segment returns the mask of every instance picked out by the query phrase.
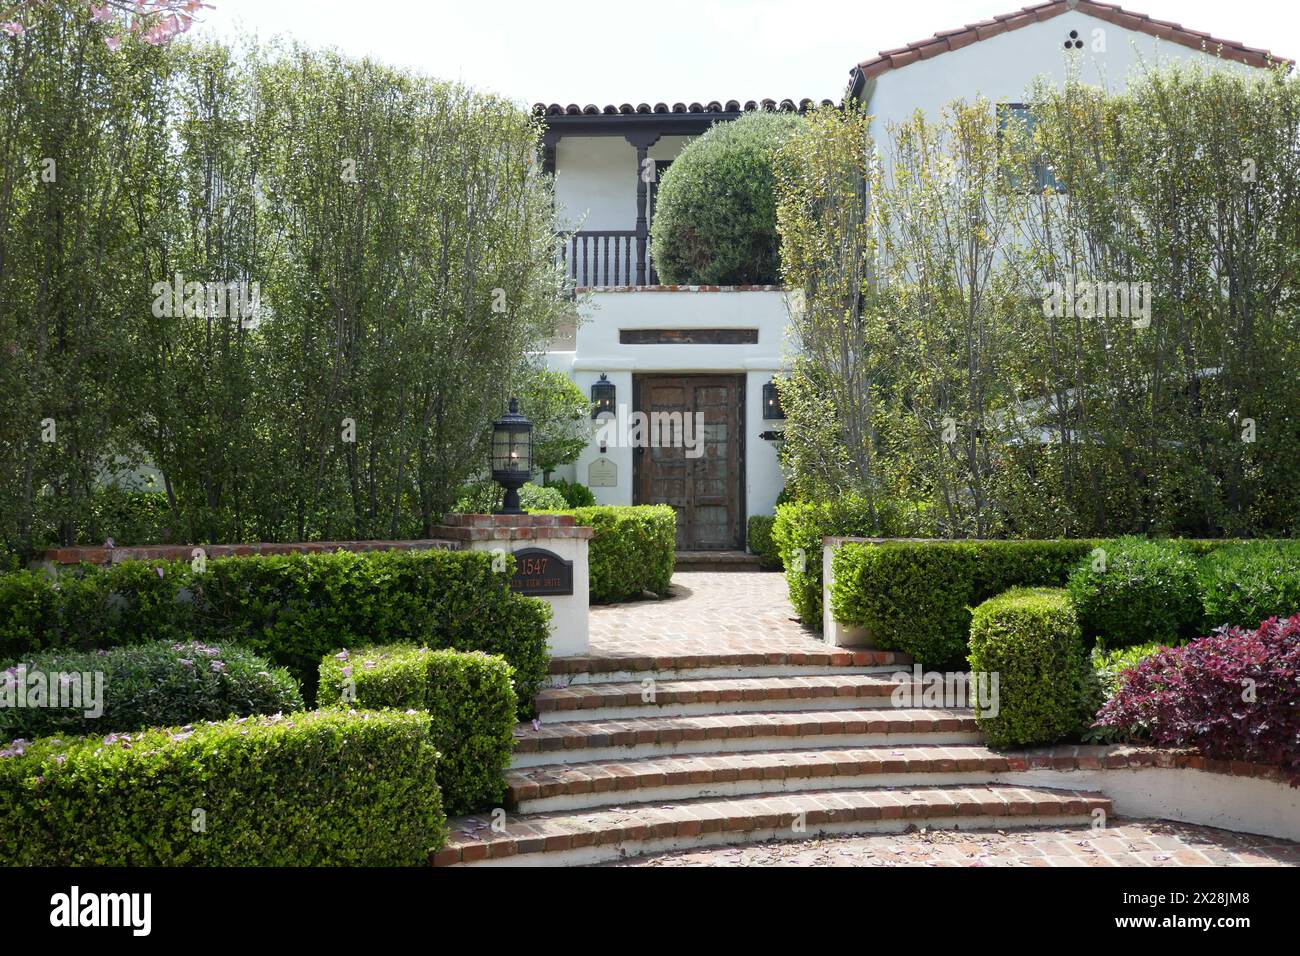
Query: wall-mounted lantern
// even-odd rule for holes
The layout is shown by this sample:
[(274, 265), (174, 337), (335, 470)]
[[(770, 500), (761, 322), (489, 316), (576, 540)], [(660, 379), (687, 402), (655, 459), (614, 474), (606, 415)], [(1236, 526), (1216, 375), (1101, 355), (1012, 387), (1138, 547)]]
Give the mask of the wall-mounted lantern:
[(506, 491), (502, 507), (497, 514), (518, 515), (526, 513), (520, 508), (519, 489), (528, 481), (532, 471), (532, 423), (519, 413), (517, 398), (511, 398), (508, 413), (494, 422), (491, 457), (492, 478)]
[(784, 420), (786, 416), (783, 411), (774, 381), (770, 381), (763, 386), (763, 420)]
[(607, 413), (611, 415), (615, 414), (616, 386), (609, 381), (605, 373), (601, 373), (599, 380), (591, 386), (592, 418), (597, 419), (603, 414)]

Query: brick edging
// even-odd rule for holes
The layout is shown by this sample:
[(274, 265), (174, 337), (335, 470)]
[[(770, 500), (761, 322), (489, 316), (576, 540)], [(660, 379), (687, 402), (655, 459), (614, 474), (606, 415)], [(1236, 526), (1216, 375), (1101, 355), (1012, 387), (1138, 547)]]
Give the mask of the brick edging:
[(95, 565), (110, 565), (129, 560), (190, 561), (196, 548), (201, 548), (206, 558), (245, 557), (259, 555), (318, 554), (338, 551), (367, 552), (398, 550), (463, 550), (465, 542), (498, 539), (589, 539), (593, 533), (592, 527), (577, 525), (574, 515), (525, 514), (521, 515), (447, 515), (430, 538), (409, 540), (352, 540), (204, 545), (196, 544), (170, 545), (158, 544), (124, 547), (86, 546), (50, 548), (38, 553), (32, 563), (36, 565), (75, 565), (83, 562)]
[(1051, 748), (1038, 748), (1026, 751), (997, 751), (1017, 763), (1023, 762), (1023, 766), (1013, 765), (1013, 769), (1047, 769), (1070, 770), (1124, 769), (1158, 768), (1165, 769), (1193, 769), (1211, 773), (1287, 782), (1287, 776), (1281, 767), (1244, 761), (1208, 758), (1191, 749), (1125, 745), (1059, 745)]
[(397, 541), (372, 540), (234, 544), (230, 545), (153, 545), (126, 547), (64, 547), (48, 549), (35, 555), (33, 565), (49, 564), (63, 566), (87, 563), (94, 565), (110, 565), (130, 560), (190, 561), (196, 548), (202, 549), (204, 556), (210, 559), (266, 555), (311, 554), (332, 553), (336, 551), (369, 552), (395, 550), (461, 550), (460, 542), (443, 538)]

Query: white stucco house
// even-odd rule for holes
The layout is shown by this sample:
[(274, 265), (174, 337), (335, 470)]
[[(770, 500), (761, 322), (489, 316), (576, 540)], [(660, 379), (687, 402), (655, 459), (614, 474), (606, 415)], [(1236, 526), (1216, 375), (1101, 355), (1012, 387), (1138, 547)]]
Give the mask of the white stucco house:
[[(590, 485), (601, 504), (669, 503), (678, 511), (678, 547), (683, 550), (731, 550), (745, 547), (745, 522), (749, 515), (770, 514), (783, 484), (773, 438), (782, 425), (764, 401), (764, 387), (782, 367), (788, 311), (785, 293), (780, 287), (690, 288), (658, 285), (647, 252), (658, 178), (693, 136), (751, 110), (806, 110), (811, 100), (585, 106), (537, 103), (535, 110), (546, 124), (544, 163), (556, 173), (556, 201), (562, 220), (579, 227), (564, 251), (565, 266), (588, 298), (583, 324), (551, 344), (547, 366), (567, 372), (584, 391), (602, 381), (613, 385), (615, 416), (660, 412), (704, 415), (704, 434), (697, 455), (686, 448), (631, 447), (626, 429), (593, 429), (593, 442), (563, 477)], [(1092, 0), (1052, 0), (955, 29), (864, 60), (851, 70), (847, 95), (865, 103), (874, 120), (875, 141), (884, 142), (887, 127), (919, 110), (935, 117), (951, 100), (984, 97), (997, 107), (1013, 110), (1040, 76), (1062, 83), (1068, 75), (1120, 92), (1134, 71), (1178, 60), (1200, 60), (1217, 68), (1248, 71), (1290, 62), (1264, 51)]]

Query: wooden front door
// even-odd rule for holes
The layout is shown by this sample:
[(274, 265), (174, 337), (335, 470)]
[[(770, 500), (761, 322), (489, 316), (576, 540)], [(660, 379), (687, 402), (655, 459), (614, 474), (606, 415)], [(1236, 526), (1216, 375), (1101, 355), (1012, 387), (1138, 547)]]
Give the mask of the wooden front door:
[[(636, 504), (669, 504), (677, 513), (677, 549), (682, 550), (729, 550), (742, 548), (744, 451), (743, 444), (744, 376), (654, 375), (634, 379), (634, 405), (647, 416), (649, 446), (634, 449)], [(676, 427), (680, 441), (669, 441)]]

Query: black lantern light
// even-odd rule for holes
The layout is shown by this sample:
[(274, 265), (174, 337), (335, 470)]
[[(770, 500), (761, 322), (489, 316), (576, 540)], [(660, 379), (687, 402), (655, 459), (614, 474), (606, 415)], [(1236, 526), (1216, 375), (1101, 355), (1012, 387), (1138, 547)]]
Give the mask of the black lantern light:
[(603, 414), (607, 413), (611, 415), (615, 414), (616, 387), (613, 382), (609, 382), (605, 373), (601, 373), (599, 381), (591, 386), (592, 418), (597, 419)]
[(500, 514), (517, 515), (526, 513), (520, 508), (519, 489), (528, 481), (532, 471), (532, 423), (519, 413), (517, 398), (510, 399), (509, 412), (494, 422), (491, 457), (492, 477), (506, 492)]
[(774, 381), (770, 381), (763, 386), (763, 420), (784, 420), (786, 416), (783, 411)]

